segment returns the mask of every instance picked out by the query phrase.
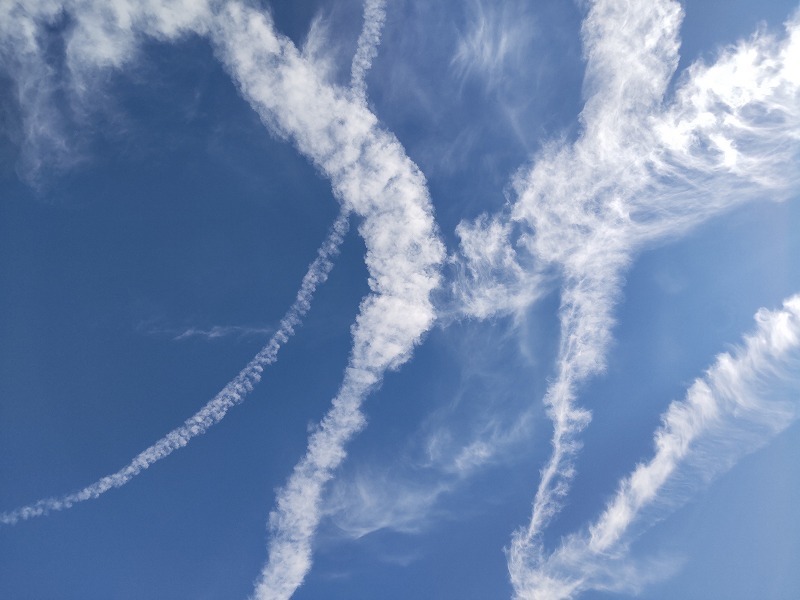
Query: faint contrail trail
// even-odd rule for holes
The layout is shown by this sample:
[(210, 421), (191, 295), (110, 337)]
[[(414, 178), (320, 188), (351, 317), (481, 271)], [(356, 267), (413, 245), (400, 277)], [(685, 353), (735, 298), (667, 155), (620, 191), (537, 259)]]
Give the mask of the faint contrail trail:
[(385, 0), (364, 0), (364, 24), (357, 43), (357, 49), (352, 61), (351, 72), (351, 88), (358, 99), (364, 101), (366, 96), (366, 86), (365, 77), (372, 65), (372, 62), (377, 55), (377, 49), (380, 42), (382, 28), (384, 24), (386, 15), (385, 6)]
[(322, 244), (302, 281), (294, 302), (282, 319), (278, 329), (270, 340), (237, 376), (232, 380), (208, 403), (179, 427), (173, 430), (135, 457), (128, 465), (80, 490), (63, 496), (50, 498), (0, 514), (0, 524), (10, 524), (56, 511), (67, 509), (80, 502), (96, 498), (111, 489), (121, 487), (153, 464), (188, 444), (191, 439), (202, 434), (225, 417), (230, 408), (241, 403), (259, 381), (264, 368), (276, 361), (279, 349), (294, 333), (302, 318), (308, 311), (317, 286), (326, 280), (333, 266), (332, 258), (338, 253), (349, 226), (349, 211), (343, 209), (333, 224), (327, 238)]

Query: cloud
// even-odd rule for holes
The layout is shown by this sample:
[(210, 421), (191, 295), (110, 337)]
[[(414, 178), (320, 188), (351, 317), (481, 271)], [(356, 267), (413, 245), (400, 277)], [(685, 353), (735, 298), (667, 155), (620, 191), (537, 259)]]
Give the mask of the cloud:
[(421, 481), (419, 477), (408, 478), (400, 476), (396, 469), (367, 467), (358, 470), (351, 476), (344, 479), (338, 479), (326, 499), (324, 512), (327, 519), (346, 537), (357, 539), (381, 530), (390, 530), (403, 533), (416, 533), (426, 527), (433, 518), (436, 504), (441, 496), (452, 490), (452, 481)]
[(435, 393), (427, 400), (429, 411), (405, 441), (377, 456), (373, 453), (357, 456), (331, 485), (324, 506), (327, 537), (359, 538), (377, 531), (387, 530), (415, 536), (437, 528), (443, 519), (456, 521), (466, 513), (490, 513), (496, 509), (497, 495), (506, 492), (499, 488), (463, 505), (459, 496), (489, 472), (511, 474), (522, 464), (530, 461), (537, 407), (531, 406), (520, 391), (530, 389), (530, 382), (537, 379), (528, 362), (521, 358), (513, 327), (506, 331), (495, 324), (476, 323), (462, 328), (440, 333), (447, 337), (446, 348), (457, 355), (448, 376), (458, 376), (460, 381), (451, 394), (443, 396)]
[(504, 216), (489, 217), (486, 213), (471, 223), (462, 221), (455, 229), (459, 240), (459, 254), (451, 258), (451, 263), (455, 269), (451, 290), (457, 307), (448, 310), (455, 317), (467, 316), (484, 319), (497, 314), (511, 314), (521, 318), (525, 310), (547, 292), (552, 285), (542, 273), (520, 263), (520, 258), (511, 241), (513, 226)]
[(530, 57), (526, 52), (531, 41), (537, 32), (537, 24), (523, 3), (509, 2), (499, 5), (478, 0), (474, 0), (468, 4), (468, 23), (465, 31), (459, 36), (454, 54), (451, 60), (451, 67), (462, 81), (472, 76), (479, 75), (490, 89), (504, 79), (513, 79), (516, 71), (521, 70)]
[[(798, 417), (800, 382), (800, 294), (784, 301), (782, 310), (770, 311), (762, 308), (756, 315), (757, 331), (745, 337), (743, 346), (718, 356), (714, 365), (688, 389), (685, 399), (673, 402), (662, 416), (662, 423), (654, 435), (654, 455), (649, 461), (639, 464), (619, 485), (618, 490), (598, 519), (584, 531), (564, 538), (559, 548), (539, 564), (532, 565), (512, 560), (509, 566), (518, 598), (536, 598), (542, 600), (573, 597), (589, 589), (634, 591), (654, 575), (635, 567), (628, 558), (629, 543), (642, 528), (676, 508), (694, 492), (704, 487), (716, 476), (733, 466), (741, 457), (758, 449), (786, 428)], [(511, 551), (509, 555), (519, 560), (525, 553)]]
[(312, 298), (317, 286), (325, 282), (333, 266), (333, 261), (348, 230), (348, 211), (342, 211), (334, 223), (328, 236), (320, 248), (303, 279), (294, 302), (282, 319), (271, 339), (237, 376), (200, 410), (178, 427), (140, 453), (127, 465), (113, 474), (104, 477), (78, 491), (58, 497), (44, 499), (23, 507), (0, 514), (0, 523), (9, 524), (69, 508), (78, 503), (97, 498), (109, 490), (123, 486), (146, 469), (189, 443), (193, 438), (203, 434), (223, 419), (231, 408), (241, 403), (260, 380), (265, 367), (275, 362), (280, 348), (291, 337), (310, 307)]
[[(406, 155), (397, 139), (379, 126), (376, 117), (348, 91), (328, 84), (316, 65), (303, 56), (288, 38), (275, 33), (269, 16), (240, 2), (105, 3), (98, 0), (85, 2), (42, 2), (24, 6), (3, 4), (3, 49), (20, 63), (12, 63), (11, 76), (23, 87), (43, 79), (53, 69), (40, 37), (53, 19), (69, 19), (64, 34), (64, 64), (70, 90), (80, 99), (89, 98), (102, 70), (122, 68), (136, 57), (138, 42), (145, 36), (168, 42), (190, 34), (206, 35), (243, 96), (272, 131), (289, 140), (331, 180), (333, 190), (346, 212), (352, 211), (362, 218), (359, 230), (365, 242), (371, 294), (363, 300), (353, 331), (354, 344), (345, 378), (331, 410), (309, 442), (309, 451), (278, 498), (278, 507), (271, 518), (273, 533), (269, 561), (257, 589), (259, 596), (289, 594), (301, 582), (310, 562), (310, 541), (319, 518), (319, 492), (342, 457), (345, 443), (364, 423), (358, 407), (368, 392), (379, 385), (383, 371), (403, 365), (435, 317), (429, 294), (439, 285), (444, 251), (437, 232), (424, 176)], [(46, 502), (6, 517), (11, 520), (58, 508), (102, 492), (150, 464), (150, 453), (145, 453), (124, 470), (75, 495)], [(357, 84), (369, 65), (381, 18), (381, 3), (368, 3), (366, 26), (354, 72)], [(220, 403), (235, 401), (249, 390), (249, 377), (261, 367), (253, 362), (221, 394)], [(63, 139), (49, 121), (28, 135), (31, 144), (44, 135)], [(185, 443), (181, 433), (154, 448), (157, 454)], [(46, 91), (34, 89), (34, 97), (43, 106), (54, 105)], [(40, 109), (26, 112), (25, 123), (44, 123)], [(205, 426), (203, 419), (186, 423), (189, 433)], [(276, 339), (282, 342), (287, 334), (279, 330)]]
[(195, 337), (203, 337), (212, 340), (224, 337), (235, 336), (241, 337), (248, 336), (256, 336), (260, 337), (273, 333), (275, 329), (269, 328), (265, 328), (238, 326), (213, 326), (207, 329), (191, 327), (173, 336), (175, 340), (183, 340)]
[(97, 107), (103, 86), (102, 70), (121, 68), (136, 57), (141, 33), (162, 40), (174, 40), (191, 33), (202, 32), (211, 13), (209, 3), (180, 0), (162, 4), (153, 0), (133, 3), (96, 0), (34, 0), (26, 2), (4, 2), (0, 9), (0, 67), (10, 77), (21, 114), (20, 158), (16, 169), (22, 178), (35, 185), (41, 184), (43, 169), (62, 171), (72, 168), (88, 159), (85, 143), (85, 132), (88, 114)]
[(515, 564), (533, 564), (544, 557), (540, 534), (560, 509), (574, 473), (573, 459), (580, 446), (578, 434), (590, 422), (589, 412), (575, 405), (580, 384), (603, 370), (614, 323), (613, 311), (621, 292), (624, 273), (638, 250), (676, 237), (713, 216), (754, 198), (784, 199), (797, 191), (800, 180), (796, 166), (800, 136), (798, 55), (800, 48), (798, 17), (789, 21), (785, 38), (761, 32), (721, 53), (713, 65), (695, 64), (682, 75), (671, 98), (668, 93), (677, 64), (682, 11), (677, 1), (591, 1), (582, 29), (586, 66), (581, 133), (573, 143), (558, 140), (544, 147), (528, 169), (521, 170), (514, 181), (516, 196), (504, 214), (460, 224), (462, 269), (467, 282), (459, 293), (465, 314), (477, 316), (516, 312), (542, 294), (520, 295), (518, 281), (561, 282), (561, 335), (556, 375), (543, 400), (554, 426), (552, 455), (542, 471), (529, 525), (515, 534), (510, 559)]
[(263, 327), (228, 325), (215, 325), (207, 328), (193, 326), (182, 329), (157, 326), (149, 323), (143, 323), (137, 328), (147, 335), (170, 335), (174, 341), (181, 341), (196, 338), (203, 338), (209, 340), (216, 340), (231, 337), (244, 338), (269, 336), (275, 332), (275, 327)]

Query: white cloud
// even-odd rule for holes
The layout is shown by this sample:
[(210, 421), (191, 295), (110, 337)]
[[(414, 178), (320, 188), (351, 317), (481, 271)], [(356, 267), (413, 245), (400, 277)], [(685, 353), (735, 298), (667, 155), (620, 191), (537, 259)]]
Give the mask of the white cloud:
[(21, 158), (17, 168), (20, 175), (32, 184), (40, 184), (43, 168), (65, 170), (89, 159), (81, 135), (74, 130), (85, 129), (86, 116), (96, 105), (103, 86), (102, 70), (122, 67), (136, 57), (141, 34), (163, 40), (173, 40), (191, 33), (202, 33), (212, 12), (206, 1), (176, 0), (164, 3), (153, 0), (138, 2), (91, 0), (32, 0), (4, 2), (0, 8), (0, 66), (12, 79), (22, 118)]
[[(310, 563), (310, 541), (319, 518), (319, 493), (337, 464), (343, 459), (345, 442), (364, 424), (359, 405), (368, 392), (379, 384), (383, 372), (404, 363), (435, 317), (429, 294), (439, 285), (444, 249), (438, 238), (424, 176), (406, 155), (397, 139), (379, 126), (376, 117), (351, 92), (328, 84), (315, 63), (308, 61), (288, 39), (275, 32), (269, 17), (248, 5), (233, 1), (217, 4), (198, 2), (145, 3), (77, 1), (60, 3), (43, 1), (26, 6), (3, 4), (3, 49), (22, 65), (11, 72), (22, 89), (50, 71), (41, 42), (43, 25), (67, 14), (71, 21), (65, 36), (65, 56), (70, 88), (78, 99), (90, 93), (99, 70), (122, 67), (135, 57), (141, 35), (170, 41), (187, 34), (207, 35), (241, 92), (271, 130), (288, 139), (331, 180), (334, 192), (346, 211), (353, 211), (362, 218), (359, 230), (367, 245), (366, 261), (372, 293), (363, 301), (353, 330), (354, 346), (344, 381), (331, 410), (309, 442), (309, 451), (278, 498), (278, 507), (271, 517), (274, 534), (270, 547), (270, 559), (256, 591), (260, 596), (289, 595), (299, 585)], [(382, 3), (368, 2), (365, 31), (354, 66), (354, 83), (361, 82), (374, 52), (382, 19)], [(114, 475), (73, 497), (45, 502), (40, 510), (55, 509), (116, 484)], [(221, 395), (235, 398), (249, 390), (247, 381), (255, 365), (251, 365)], [(122, 474), (123, 478), (149, 464), (148, 459), (140, 457)], [(41, 106), (53, 106), (49, 95), (37, 89), (33, 95)], [(26, 114), (26, 123), (39, 123), (44, 112), (37, 109)], [(62, 139), (50, 121), (40, 128), (49, 136)], [(184, 442), (180, 435), (158, 451)], [(279, 330), (276, 339), (285, 342), (286, 333)], [(197, 423), (185, 425), (193, 432)], [(29, 140), (40, 139), (32, 132)]]
[(482, 215), (474, 223), (462, 222), (455, 228), (459, 239), (459, 255), (451, 259), (457, 270), (451, 287), (458, 304), (455, 312), (478, 318), (486, 318), (496, 314), (510, 313), (519, 316), (549, 289), (543, 274), (522, 266), (518, 255), (512, 244), (512, 224), (506, 219)]
[(202, 337), (211, 340), (232, 336), (236, 336), (240, 337), (247, 336), (265, 336), (273, 333), (274, 329), (271, 328), (238, 326), (213, 326), (209, 328), (190, 327), (174, 335), (174, 340), (182, 340), (197, 337)]
[(526, 52), (529, 48), (530, 41), (537, 34), (537, 26), (535, 20), (529, 13), (526, 5), (515, 2), (489, 3), (479, 0), (472, 0), (466, 8), (468, 22), (464, 32), (459, 36), (456, 49), (451, 61), (451, 65), (456, 73), (462, 80), (474, 75), (482, 77), (488, 87), (492, 88), (504, 79), (514, 79), (530, 58)]
[(365, 78), (377, 54), (378, 46), (380, 42), (381, 32), (386, 16), (386, 0), (364, 0), (364, 24), (357, 43), (357, 49), (352, 61), (351, 76), (351, 87), (356, 98), (366, 101), (366, 83)]
[[(713, 65), (694, 64), (682, 77), (672, 98), (667, 94), (678, 60), (678, 30), (683, 16), (679, 3), (669, 0), (597, 0), (591, 3), (582, 28), (586, 65), (581, 133), (575, 143), (555, 142), (543, 149), (530, 167), (515, 178), (517, 196), (510, 206), (510, 217), (483, 218), (470, 225), (461, 223), (463, 269), (476, 285), (461, 295), (465, 314), (484, 316), (519, 310), (518, 280), (546, 281), (554, 275), (561, 279), (561, 336), (556, 376), (544, 398), (554, 428), (552, 456), (543, 469), (529, 525), (515, 534), (510, 560), (518, 564), (533, 564), (542, 559), (541, 533), (560, 508), (574, 474), (573, 459), (580, 446), (578, 434), (589, 422), (590, 414), (576, 405), (577, 389), (588, 377), (603, 371), (624, 273), (637, 250), (680, 235), (692, 226), (741, 203), (761, 196), (781, 200), (800, 188), (797, 162), (800, 137), (800, 110), (797, 59), (800, 46), (797, 17), (790, 21), (783, 39), (763, 33), (722, 52)], [(516, 227), (521, 232), (514, 238), (508, 236)]]
[(345, 536), (357, 539), (380, 530), (390, 530), (405, 533), (415, 533), (426, 527), (434, 517), (436, 504), (441, 495), (452, 490), (452, 481), (420, 481), (416, 478), (406, 478), (400, 475), (396, 469), (383, 469), (368, 467), (357, 470), (352, 476), (337, 480), (326, 500), (324, 512), (326, 517)]
[[(673, 402), (662, 416), (662, 424), (654, 434), (654, 455), (648, 462), (638, 464), (631, 474), (620, 482), (618, 490), (598, 519), (584, 531), (563, 539), (559, 548), (539, 564), (532, 565), (521, 562), (526, 554), (512, 551), (510, 569), (518, 598), (536, 598), (540, 600), (571, 598), (588, 589), (636, 591), (642, 583), (659, 575), (636, 567), (628, 558), (628, 546), (634, 535), (633, 526), (650, 524), (676, 507), (743, 456), (759, 448), (791, 424), (799, 413), (800, 369), (800, 294), (785, 300), (782, 310), (770, 311), (763, 309), (756, 314), (757, 330), (746, 337), (742, 346), (717, 357), (715, 364), (690, 387), (684, 400)], [(648, 570), (658, 562), (647, 564)]]

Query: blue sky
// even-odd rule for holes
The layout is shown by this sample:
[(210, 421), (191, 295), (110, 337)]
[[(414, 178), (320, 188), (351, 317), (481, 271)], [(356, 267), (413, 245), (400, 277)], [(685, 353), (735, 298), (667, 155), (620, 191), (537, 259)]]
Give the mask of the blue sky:
[(800, 516), (798, 400), (800, 389), (800, 168), (800, 18), (795, 1), (632, 0), (415, 2), (411, 0), (308, 2), (45, 2), (22, 0), (0, 7), (0, 560), (1, 598), (538, 598), (793, 598), (800, 595)]

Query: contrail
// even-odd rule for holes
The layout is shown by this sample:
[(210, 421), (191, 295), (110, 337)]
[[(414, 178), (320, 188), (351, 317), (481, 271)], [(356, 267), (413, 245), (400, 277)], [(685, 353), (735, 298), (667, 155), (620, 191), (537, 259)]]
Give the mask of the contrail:
[(350, 90), (328, 84), (288, 38), (276, 32), (270, 17), (242, 3), (229, 2), (215, 20), (211, 35), (218, 55), (238, 86), (242, 94), (270, 128), (289, 139), (331, 180), (334, 194), (364, 220), (358, 229), (365, 242), (371, 292), (362, 302), (353, 330), (353, 345), (343, 382), (331, 408), (309, 440), (308, 451), (278, 495), (276, 508), (270, 515), (269, 559), (255, 586), (256, 599), (289, 598), (303, 581), (311, 565), (311, 544), (321, 517), (321, 497), (324, 486), (344, 458), (346, 442), (365, 424), (360, 406), (370, 391), (379, 385), (386, 370), (397, 368), (409, 359), (414, 348), (434, 322), (435, 313), (430, 294), (440, 283), (444, 249), (438, 235), (426, 181), (418, 167), (409, 159), (397, 138), (383, 129), (363, 101), (354, 97)]
[(689, 388), (684, 400), (673, 402), (662, 416), (662, 424), (654, 434), (654, 455), (648, 462), (637, 465), (630, 475), (621, 481), (616, 494), (598, 519), (584, 532), (564, 538), (559, 548), (541, 564), (531, 569), (513, 566), (514, 570), (526, 573), (517, 590), (517, 596), (524, 599), (559, 600), (570, 598), (590, 589), (636, 593), (643, 582), (654, 578), (652, 573), (639, 573), (626, 562), (632, 527), (647, 514), (647, 524), (678, 507), (689, 495), (735, 464), (739, 458), (756, 450), (789, 426), (798, 416), (800, 402), (800, 294), (784, 300), (782, 310), (770, 311), (762, 309), (756, 314), (757, 330), (745, 338), (742, 346), (729, 353), (720, 354), (711, 368)]
[(9, 524), (69, 508), (78, 503), (98, 497), (113, 488), (119, 488), (155, 463), (188, 444), (191, 439), (204, 433), (215, 424), (221, 421), (232, 407), (241, 403), (259, 381), (265, 367), (275, 362), (280, 348), (293, 334), (308, 310), (317, 286), (326, 280), (333, 266), (333, 259), (338, 253), (349, 226), (349, 212), (343, 209), (333, 224), (329, 233), (304, 277), (294, 302), (282, 319), (278, 328), (270, 340), (236, 377), (232, 380), (208, 403), (181, 426), (173, 430), (135, 457), (128, 465), (80, 490), (63, 496), (44, 499), (23, 507), (0, 514), (0, 523)]
[(366, 101), (366, 85), (365, 78), (372, 65), (373, 60), (377, 55), (378, 47), (380, 43), (381, 33), (386, 17), (386, 0), (364, 0), (364, 20), (363, 27), (357, 42), (357, 49), (352, 61), (351, 72), (351, 88), (356, 98), (363, 102)]

